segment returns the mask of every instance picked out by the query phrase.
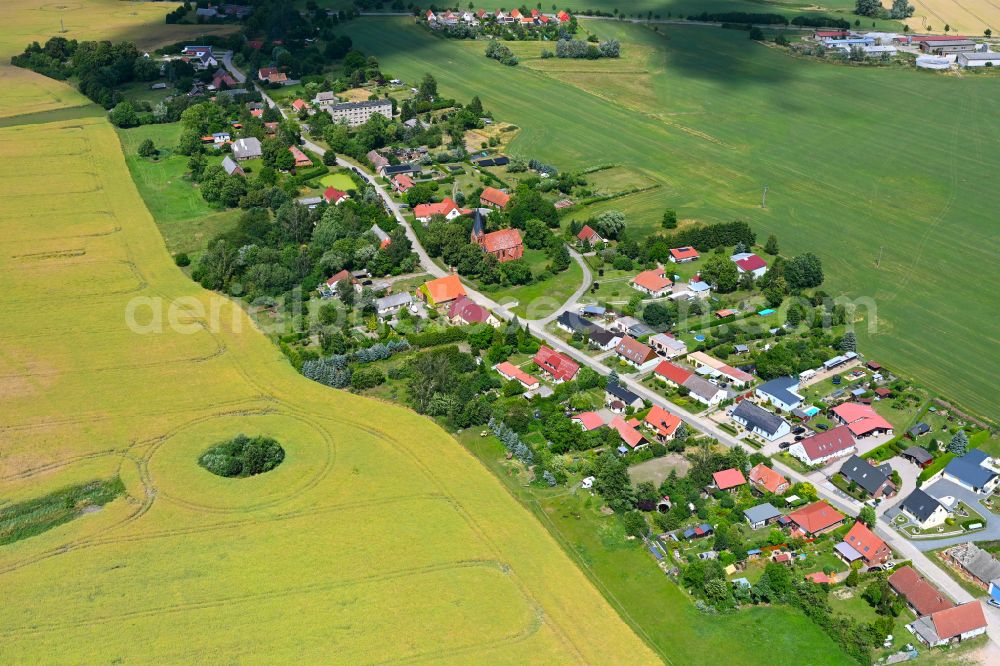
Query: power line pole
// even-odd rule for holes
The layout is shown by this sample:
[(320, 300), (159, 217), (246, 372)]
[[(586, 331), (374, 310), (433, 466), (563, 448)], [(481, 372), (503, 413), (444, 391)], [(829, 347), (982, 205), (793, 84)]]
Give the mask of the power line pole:
[(768, 187), (766, 184), (763, 189), (762, 197), (761, 208), (766, 208), (766, 197), (768, 189)]

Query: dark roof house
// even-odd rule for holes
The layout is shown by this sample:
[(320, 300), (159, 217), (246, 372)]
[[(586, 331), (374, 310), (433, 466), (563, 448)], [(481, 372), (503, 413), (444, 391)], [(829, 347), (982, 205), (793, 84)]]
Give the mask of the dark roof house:
[(779, 416), (747, 400), (740, 402), (732, 413), (732, 417), (752, 429), (756, 430), (769, 437), (774, 437), (784, 428), (788, 427), (786, 422)]
[(888, 464), (884, 464), (877, 468), (872, 465), (866, 460), (856, 455), (852, 455), (841, 466), (840, 473), (844, 478), (860, 487), (875, 498), (894, 493), (895, 488), (890, 479), (892, 470)]

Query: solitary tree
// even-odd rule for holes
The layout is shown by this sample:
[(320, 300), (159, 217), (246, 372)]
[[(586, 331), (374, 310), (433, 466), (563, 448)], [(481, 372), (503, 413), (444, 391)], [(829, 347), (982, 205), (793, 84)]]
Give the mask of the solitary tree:
[(840, 348), (842, 352), (856, 352), (857, 348), (856, 336), (854, 332), (848, 330), (844, 335), (841, 341)]
[(619, 383), (619, 376), (615, 370), (611, 370), (607, 378), (606, 386), (610, 387), (611, 386), (617, 386)]
[(989, 28), (987, 28), (984, 32), (984, 36), (988, 38), (991, 38), (992, 34), (992, 30)]
[(663, 228), (668, 229), (673, 229), (677, 227), (677, 218), (676, 211), (672, 209), (667, 209), (663, 215), (662, 224)]
[(962, 456), (966, 453), (968, 446), (968, 438), (964, 431), (960, 429), (951, 439), (948, 446), (948, 451), (958, 456)]
[(774, 234), (768, 236), (764, 249), (767, 254), (772, 255), (778, 255), (779, 249), (778, 240)]
[(858, 517), (859, 521), (865, 524), (867, 527), (872, 528), (875, 526), (877, 518), (876, 515), (875, 510), (872, 506), (864, 505), (861, 510)]
[(139, 156), (146, 157), (150, 157), (155, 156), (158, 152), (152, 140), (147, 137), (140, 145), (137, 152)]

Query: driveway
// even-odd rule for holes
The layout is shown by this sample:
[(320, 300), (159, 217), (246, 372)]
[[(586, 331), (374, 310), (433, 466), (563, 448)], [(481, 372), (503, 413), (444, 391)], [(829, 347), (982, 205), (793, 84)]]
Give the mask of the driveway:
[[(960, 501), (971, 507), (984, 518), (987, 525), (986, 529), (970, 534), (941, 539), (933, 539), (913, 541), (921, 551), (927, 551), (962, 543), (973, 539), (977, 541), (984, 540), (1000, 540), (1000, 517), (990, 512), (981, 502), (986, 496), (977, 494), (949, 480), (940, 479), (922, 490), (949, 507)], [(954, 499), (950, 505), (943, 498)]]
[(887, 461), (893, 469), (899, 473), (901, 479), (901, 483), (897, 494), (883, 501), (879, 506), (877, 510), (879, 514), (883, 514), (897, 505), (911, 493), (916, 487), (916, 481), (921, 471), (920, 467), (898, 456), (895, 456)]

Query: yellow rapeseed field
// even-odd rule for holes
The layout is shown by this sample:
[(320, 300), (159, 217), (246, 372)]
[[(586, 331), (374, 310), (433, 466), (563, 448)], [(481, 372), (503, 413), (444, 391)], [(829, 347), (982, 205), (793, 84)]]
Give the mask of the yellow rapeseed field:
[[(237, 306), (195, 285), (176, 268), (126, 169), (119, 142), (107, 121), (92, 117), (0, 127), (0, 466), (0, 506), (39, 497), (66, 486), (120, 475), (128, 494), (101, 509), (31, 538), (0, 547), (0, 663), (234, 663), (360, 663), (422, 661), (461, 663), (651, 663), (656, 659), (547, 533), (475, 459), (434, 423), (407, 410), (325, 388), (301, 378)], [(64, 0), (62, 14), (76, 36), (113, 38), (158, 29), (169, 4)], [(285, 462), (271, 473), (242, 480), (214, 477), (195, 463), (204, 449), (239, 432), (276, 437), (288, 452)], [(4, 113), (9, 99), (34, 111), (77, 103), (70, 88), (1, 66)], [(3, 62), (27, 40), (44, 39), (54, 30), (38, 19), (41, 3), (4, 2)], [(138, 333), (125, 324), (131, 311), (143, 325), (162, 312), (163, 332)]]

